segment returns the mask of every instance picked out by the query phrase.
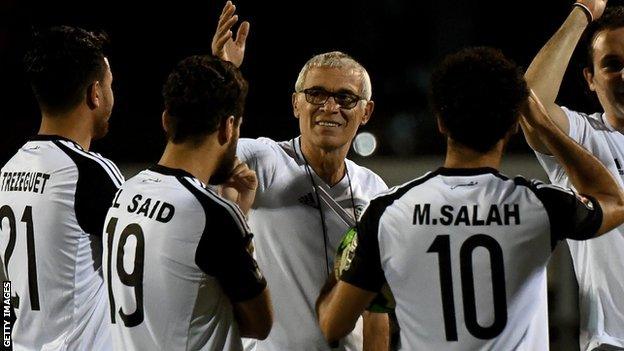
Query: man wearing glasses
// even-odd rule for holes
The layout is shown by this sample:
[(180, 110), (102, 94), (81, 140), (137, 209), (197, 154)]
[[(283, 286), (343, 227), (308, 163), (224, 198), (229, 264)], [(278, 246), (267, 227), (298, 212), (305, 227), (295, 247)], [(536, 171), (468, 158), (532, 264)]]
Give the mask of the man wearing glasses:
[[(294, 116), (298, 119), (301, 135), (291, 140), (279, 142), (266, 138), (239, 140), (237, 156), (258, 174), (258, 186), (248, 221), (254, 233), (257, 259), (271, 289), (274, 306), (274, 326), (267, 339), (247, 346), (253, 350), (330, 350), (317, 323), (315, 309), (315, 299), (328, 276), (332, 275), (334, 255), (342, 237), (347, 230), (350, 222), (356, 223), (360, 213), (373, 196), (387, 187), (381, 178), (371, 171), (345, 158), (360, 125), (367, 124), (374, 109), (370, 79), (366, 71), (357, 61), (342, 52), (331, 52), (314, 56), (305, 64), (298, 77), (292, 99)], [(239, 66), (243, 60), (245, 41), (249, 28), (248, 22), (242, 23), (234, 40), (231, 29), (238, 20), (233, 3), (228, 2), (223, 9), (212, 45), (212, 53)], [(364, 332), (355, 332), (340, 341), (334, 350), (361, 350), (364, 336), (365, 350), (388, 350), (388, 320), (386, 314), (364, 313)]]

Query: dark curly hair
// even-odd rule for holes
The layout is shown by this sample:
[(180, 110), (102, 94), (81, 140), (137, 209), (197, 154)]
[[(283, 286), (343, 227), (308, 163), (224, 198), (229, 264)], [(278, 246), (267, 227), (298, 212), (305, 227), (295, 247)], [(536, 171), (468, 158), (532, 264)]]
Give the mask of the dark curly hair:
[(488, 152), (503, 137), (518, 120), (520, 106), (528, 98), (528, 88), (521, 71), (513, 62), (505, 58), (499, 50), (485, 47), (476, 47), (462, 50), (445, 58), (432, 74), (430, 89), (430, 102), (434, 112), (448, 131), (451, 138), (463, 145), (479, 152)]
[(94, 81), (103, 79), (106, 71), (104, 48), (109, 39), (105, 33), (95, 33), (80, 28), (65, 26), (58, 26), (34, 33), (33, 44), (24, 57), (25, 72), (30, 82), (33, 91), (42, 109), (53, 114), (67, 112), (79, 104), (85, 96), (85, 91)]
[(624, 6), (615, 6), (606, 8), (604, 14), (597, 20), (589, 25), (584, 35), (584, 38), (586, 46), (586, 58), (585, 67), (589, 69), (593, 74), (593, 61), (594, 49), (593, 45), (596, 38), (600, 32), (608, 30), (613, 30), (624, 27)]
[(168, 126), (168, 139), (175, 143), (180, 143), (190, 139), (196, 141), (203, 137), (216, 131), (220, 123), (230, 116), (234, 116), (238, 123), (243, 114), (245, 101), (248, 89), (247, 83), (238, 69), (231, 63), (209, 55), (203, 56), (190, 56), (178, 63), (167, 79), (162, 91), (166, 110), (171, 117)]

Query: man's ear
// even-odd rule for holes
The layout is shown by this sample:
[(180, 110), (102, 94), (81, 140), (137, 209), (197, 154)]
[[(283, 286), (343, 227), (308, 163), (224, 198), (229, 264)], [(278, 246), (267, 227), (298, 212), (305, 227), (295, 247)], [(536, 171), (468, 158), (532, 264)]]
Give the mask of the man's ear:
[(88, 107), (93, 110), (94, 109), (98, 108), (100, 106), (101, 90), (101, 84), (99, 81), (95, 81), (90, 85), (88, 86), (86, 94), (86, 102)]
[(295, 118), (299, 119), (299, 110), (298, 103), (297, 94), (296, 92), (292, 94), (292, 99), (293, 113), (295, 117)]
[(367, 124), (371, 117), (375, 106), (374, 101), (370, 100), (371, 101), (366, 101), (365, 112), (363, 117), (362, 118), (361, 125), (363, 125)]
[(436, 119), (438, 128), (438, 131), (442, 134), (446, 136), (448, 132), (448, 131), (444, 125), (443, 121), (441, 119), (438, 115), (436, 115)]
[(226, 119), (222, 120), (218, 128), (218, 141), (220, 145), (224, 145), (228, 143), (233, 138), (236, 125), (235, 116), (230, 116)]
[(161, 121), (162, 127), (165, 132), (165, 133), (168, 137), (170, 131), (169, 128), (170, 115), (168, 114), (167, 110), (164, 110), (161, 116)]
[(586, 67), (583, 70), (583, 75), (587, 83), (589, 88), (591, 91), (595, 91), (595, 85), (593, 79), (594, 79), (594, 75), (590, 69)]

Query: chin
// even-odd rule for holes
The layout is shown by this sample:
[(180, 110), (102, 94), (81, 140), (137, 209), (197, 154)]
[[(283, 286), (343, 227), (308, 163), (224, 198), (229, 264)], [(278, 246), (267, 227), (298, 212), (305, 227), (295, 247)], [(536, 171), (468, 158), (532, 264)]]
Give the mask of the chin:
[(327, 151), (330, 151), (342, 148), (342, 147), (348, 143), (340, 138), (332, 137), (319, 137), (316, 141), (315, 145), (320, 148)]
[(109, 128), (107, 122), (105, 125), (96, 127), (96, 128), (92, 137), (93, 140), (97, 140), (102, 138), (106, 136), (108, 133)]

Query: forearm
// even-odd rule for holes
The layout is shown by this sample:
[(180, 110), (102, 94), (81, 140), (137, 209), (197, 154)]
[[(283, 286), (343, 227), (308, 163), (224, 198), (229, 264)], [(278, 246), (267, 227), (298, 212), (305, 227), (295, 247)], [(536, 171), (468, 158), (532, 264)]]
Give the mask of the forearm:
[(548, 42), (542, 48), (533, 60), (525, 73), (525, 77), (529, 86), (536, 94), (547, 108), (549, 104), (554, 104), (556, 98), (568, 64), (576, 46), (588, 24), (587, 16), (579, 6), (574, 6), (572, 11), (563, 24)]
[(389, 350), (389, 321), (388, 314), (384, 313), (379, 313), (365, 312), (363, 315), (363, 351), (385, 351)]
[(266, 338), (270, 332), (273, 321), (273, 314), (272, 305), (268, 289), (266, 287), (259, 295), (247, 301), (236, 303), (233, 304), (233, 308), (234, 316), (238, 325), (241, 336), (250, 338), (261, 339), (261, 340)]
[[(563, 110), (555, 103), (568, 63), (581, 36), (588, 24), (587, 16), (580, 7), (575, 6), (563, 24), (538, 53), (525, 73), (526, 82), (539, 99), (554, 123), (567, 134), (569, 130), (569, 122)], [(549, 149), (543, 141), (542, 136), (534, 127), (523, 120), (521, 126), (527, 142), (533, 150), (545, 154), (551, 154)]]
[(318, 296), (315, 307), (317, 315), (318, 320), (324, 335), (326, 334), (323, 328), (330, 316), (327, 312), (329, 307), (329, 303), (333, 295), (333, 287), (337, 284), (337, 280), (334, 275), (330, 275), (324, 285), (321, 289)]

